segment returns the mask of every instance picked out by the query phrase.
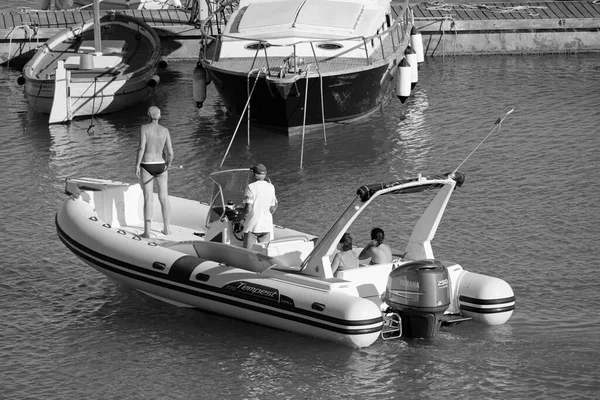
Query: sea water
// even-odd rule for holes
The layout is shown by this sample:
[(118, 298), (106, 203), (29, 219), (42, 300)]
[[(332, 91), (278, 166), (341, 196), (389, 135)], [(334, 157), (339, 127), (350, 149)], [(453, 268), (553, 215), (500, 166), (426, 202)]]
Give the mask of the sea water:
[[(564, 55), (498, 56), (428, 58), (420, 67), (419, 82), (410, 99), (402, 105), (391, 92), (386, 106), (364, 121), (292, 138), (255, 129), (228, 117), (212, 84), (204, 108), (197, 109), (192, 97), (192, 62), (170, 64), (153, 96), (144, 103), (120, 113), (48, 127), (46, 115), (32, 113), (17, 81), (19, 70), (0, 68), (2, 223), (0, 235), (0, 398), (13, 399), (394, 399), (398, 398), (441, 399), (594, 399), (600, 387), (600, 331), (598, 275), (600, 213), (597, 178), (600, 167), (599, 54)], [(361, 185), (415, 175), (452, 171), (461, 163), (467, 182), (453, 194), (432, 246), (437, 259), (459, 262), (465, 270), (500, 277), (513, 286), (517, 308), (507, 324), (490, 327), (468, 322), (442, 329), (434, 339), (380, 340), (368, 348), (356, 349), (199, 311), (169, 306), (114, 282), (77, 259), (56, 237), (54, 215), (65, 198), (64, 179), (74, 175), (136, 182), (134, 165), (140, 127), (150, 104), (159, 106), (173, 139), (175, 159), (169, 182), (171, 194), (206, 201), (210, 195), (209, 173), (221, 167), (248, 167), (259, 161), (267, 166), (280, 202), (275, 223), (319, 235), (330, 226)], [(401, 249), (424, 205), (419, 195), (399, 201), (381, 201), (364, 215), (349, 229), (357, 245), (365, 245), (372, 226), (383, 227), (388, 244)], [(10, 10), (29, 2), (3, 1), (0, 9)], [(496, 120), (514, 107), (514, 112), (493, 132)]]

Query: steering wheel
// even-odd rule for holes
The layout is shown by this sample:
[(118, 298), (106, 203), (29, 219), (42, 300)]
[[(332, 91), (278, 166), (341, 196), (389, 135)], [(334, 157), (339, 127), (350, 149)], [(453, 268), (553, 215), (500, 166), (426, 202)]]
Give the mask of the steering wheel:
[(244, 227), (242, 223), (239, 221), (235, 221), (233, 225), (233, 235), (237, 240), (242, 241), (243, 241), (243, 235), (244, 237), (243, 231)]

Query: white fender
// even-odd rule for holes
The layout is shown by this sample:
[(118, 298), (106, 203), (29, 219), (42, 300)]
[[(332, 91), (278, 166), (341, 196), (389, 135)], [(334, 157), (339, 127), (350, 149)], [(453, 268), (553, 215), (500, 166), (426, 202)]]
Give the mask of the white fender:
[(411, 89), (411, 78), (412, 74), (411, 67), (405, 56), (400, 63), (396, 71), (396, 94), (399, 99), (403, 104), (410, 95)]
[(423, 46), (422, 37), (420, 33), (417, 28), (413, 26), (411, 30), (411, 45), (417, 55), (417, 62), (420, 63), (424, 62), (424, 53)]
[(411, 68), (411, 89), (415, 89), (413, 88), (417, 85), (418, 79), (418, 68), (417, 55), (413, 49), (409, 46), (408, 46), (405, 52), (405, 55), (408, 63), (410, 64)]

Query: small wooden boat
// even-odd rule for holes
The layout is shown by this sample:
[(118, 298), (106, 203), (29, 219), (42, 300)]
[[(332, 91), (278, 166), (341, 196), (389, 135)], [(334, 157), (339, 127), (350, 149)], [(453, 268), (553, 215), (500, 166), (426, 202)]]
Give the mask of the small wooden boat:
[(94, 18), (81, 25), (64, 30), (51, 38), (38, 49), (33, 57), (25, 66), (18, 82), (25, 85), (25, 93), (31, 106), (34, 111), (50, 114), (49, 123), (61, 123), (71, 121), (74, 117), (87, 116), (118, 111), (134, 105), (146, 99), (159, 81), (157, 71), (161, 58), (161, 48), (159, 36), (149, 25), (133, 17), (117, 13), (111, 12), (101, 17), (99, 10), (95, 9)]
[[(412, 15), (408, 2), (399, 7), (388, 0), (250, 0), (236, 0), (224, 4), (205, 20), (202, 25), (204, 40), (197, 68), (203, 71), (195, 71), (194, 94), (196, 103), (200, 108), (206, 96), (205, 84), (213, 81), (229, 114), (238, 119), (247, 118), (253, 123), (292, 135), (362, 118), (377, 110), (389, 97), (388, 90), (411, 41)], [(213, 25), (222, 23), (221, 15), (230, 15), (224, 28), (213, 34)]]
[[(469, 272), (454, 262), (442, 262), (434, 259), (431, 243), (450, 197), (456, 187), (464, 183), (464, 175), (457, 173), (411, 178), (392, 182), (361, 186), (352, 202), (320, 237), (275, 225), (273, 240), (250, 249), (242, 248), (236, 209), (241, 205), (245, 188), (252, 175), (248, 168), (214, 172), (211, 176), (214, 186), (210, 204), (171, 196), (171, 235), (162, 234), (162, 224), (153, 221), (151, 238), (143, 239), (143, 197), (140, 185), (92, 178), (67, 179), (65, 191), (70, 195), (56, 214), (57, 235), (67, 248), (89, 265), (113, 279), (163, 301), (182, 307), (193, 307), (273, 327), (359, 347), (369, 346), (380, 337), (389, 338), (402, 336), (432, 337), (444, 321), (451, 323), (470, 319), (486, 325), (502, 324), (509, 319), (515, 306), (514, 292), (502, 279)], [(385, 200), (403, 199), (416, 193), (437, 192), (429, 205), (414, 227), (403, 256), (397, 255), (390, 264), (366, 265), (333, 275), (331, 265), (339, 240), (364, 209), (385, 194)], [(161, 220), (159, 201), (155, 198), (154, 221)]]
[[(173, 8), (176, 7), (181, 7), (182, 5), (180, 0), (100, 0), (101, 9), (115, 10), (122, 9), (156, 10)], [(87, 8), (93, 6), (93, 0), (54, 0), (54, 8), (57, 10), (69, 10)], [(50, 7), (50, 1), (47, 1), (47, 7)]]

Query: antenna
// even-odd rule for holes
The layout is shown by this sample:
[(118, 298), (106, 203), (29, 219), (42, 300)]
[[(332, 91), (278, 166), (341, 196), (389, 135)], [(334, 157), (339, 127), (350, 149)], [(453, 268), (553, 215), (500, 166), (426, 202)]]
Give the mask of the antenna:
[(471, 152), (458, 166), (452, 173), (453, 176), (458, 170), (470, 157), (483, 143), (496, 129), (500, 130), (501, 126), (501, 124), (507, 116), (511, 114), (514, 111), (515, 107), (513, 106), (514, 107), (507, 112), (501, 117), (496, 120), (494, 124), (496, 125), (494, 127), (487, 135)]

